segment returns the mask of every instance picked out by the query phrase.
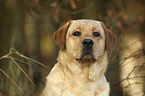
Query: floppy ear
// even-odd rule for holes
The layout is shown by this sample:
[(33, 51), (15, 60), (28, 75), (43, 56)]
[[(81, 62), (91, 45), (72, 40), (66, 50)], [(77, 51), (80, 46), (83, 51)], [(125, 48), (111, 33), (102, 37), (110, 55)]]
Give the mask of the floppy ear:
[(112, 52), (112, 48), (115, 42), (116, 38), (116, 37), (113, 32), (112, 32), (107, 28), (106, 27), (104, 24), (105, 23), (100, 22), (102, 23), (100, 23), (103, 29), (104, 29), (105, 35), (105, 45), (110, 55)]
[(63, 26), (56, 31), (53, 35), (54, 40), (56, 44), (60, 47), (61, 50), (64, 50), (65, 49), (66, 35), (68, 29), (70, 25), (71, 21), (68, 22)]

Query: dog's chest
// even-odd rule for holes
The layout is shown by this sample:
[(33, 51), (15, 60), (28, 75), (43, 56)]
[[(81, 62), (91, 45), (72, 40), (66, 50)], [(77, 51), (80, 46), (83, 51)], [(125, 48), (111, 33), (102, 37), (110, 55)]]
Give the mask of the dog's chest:
[(74, 80), (74, 82), (68, 81), (69, 82), (65, 82), (64, 85), (62, 93), (62, 96), (98, 96), (95, 94), (98, 94), (104, 90), (105, 89), (105, 85), (104, 88), (102, 84), (102, 87), (99, 83), (93, 82), (85, 82), (81, 81), (76, 83)]

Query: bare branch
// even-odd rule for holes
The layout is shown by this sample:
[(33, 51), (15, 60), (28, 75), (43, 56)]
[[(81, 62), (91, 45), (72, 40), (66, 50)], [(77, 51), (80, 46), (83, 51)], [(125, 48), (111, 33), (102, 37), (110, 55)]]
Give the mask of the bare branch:
[(12, 83), (18, 88), (21, 93), (25, 96), (24, 92), (23, 91), (12, 78), (0, 68), (0, 70)]

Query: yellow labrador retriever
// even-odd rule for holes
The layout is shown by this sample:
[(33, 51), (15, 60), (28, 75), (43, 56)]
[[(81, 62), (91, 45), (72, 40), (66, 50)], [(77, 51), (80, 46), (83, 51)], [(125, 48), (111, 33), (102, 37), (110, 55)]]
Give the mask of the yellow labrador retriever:
[(114, 34), (109, 30), (108, 30), (104, 24), (98, 21), (93, 20), (89, 20), (83, 19), (85, 20), (73, 20), (68, 22), (54, 33), (54, 38), (55, 42), (60, 48), (59, 55), (57, 59), (58, 61), (53, 68), (50, 73), (47, 77), (47, 82), (44, 90), (42, 94), (42, 96), (109, 96), (109, 93), (110, 89), (109, 84), (106, 79), (104, 75), (104, 73), (107, 67), (108, 59), (108, 54), (110, 54), (114, 43), (116, 38)]

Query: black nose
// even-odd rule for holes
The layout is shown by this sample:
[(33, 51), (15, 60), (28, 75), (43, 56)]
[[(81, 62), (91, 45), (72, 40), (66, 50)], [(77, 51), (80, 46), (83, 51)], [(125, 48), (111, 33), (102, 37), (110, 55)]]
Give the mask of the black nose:
[(93, 40), (89, 39), (84, 39), (82, 43), (83, 47), (91, 48), (94, 44)]

